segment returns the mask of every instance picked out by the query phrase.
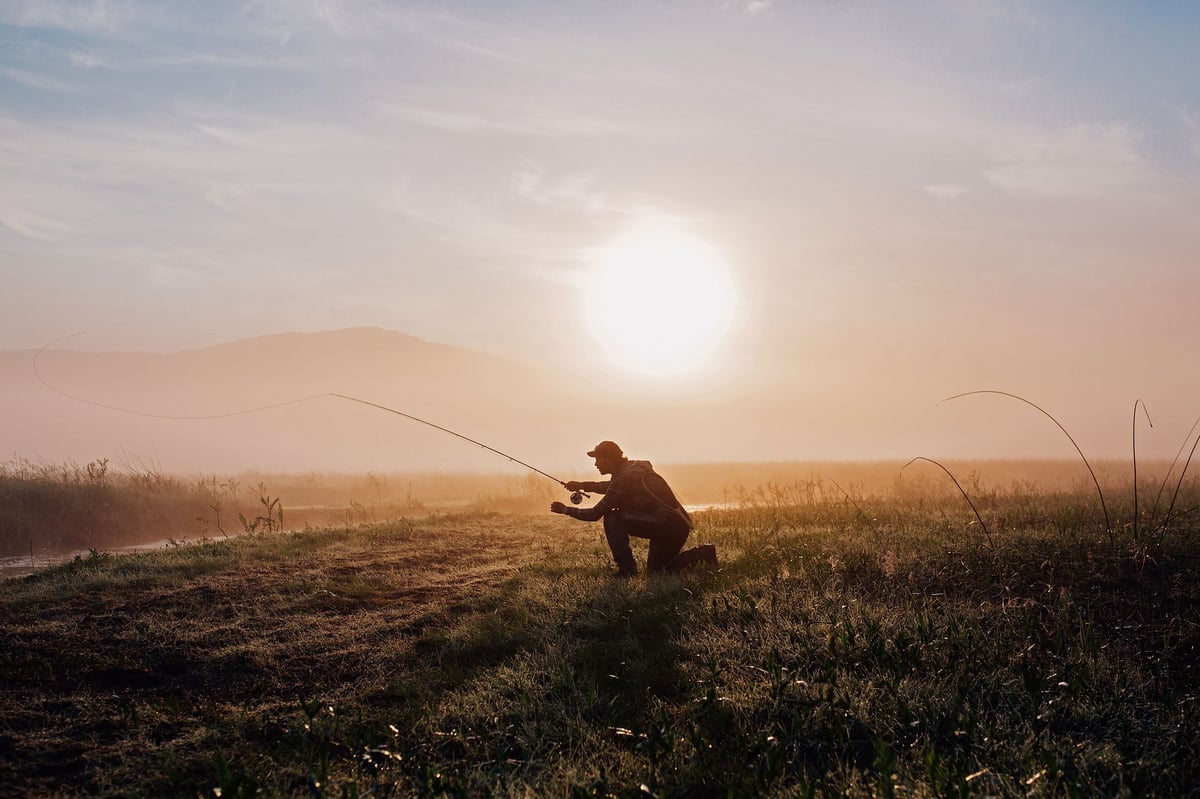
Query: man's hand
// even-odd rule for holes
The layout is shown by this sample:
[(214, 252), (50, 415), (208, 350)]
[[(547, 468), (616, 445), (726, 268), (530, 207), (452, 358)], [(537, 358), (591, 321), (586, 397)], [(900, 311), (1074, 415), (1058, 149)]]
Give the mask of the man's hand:
[(562, 502), (555, 501), (551, 503), (550, 507), (551, 513), (562, 514), (566, 514), (569, 512), (569, 508)]
[(569, 491), (575, 491), (582, 490), (584, 486), (584, 483), (579, 481), (567, 481), (564, 485), (565, 489)]

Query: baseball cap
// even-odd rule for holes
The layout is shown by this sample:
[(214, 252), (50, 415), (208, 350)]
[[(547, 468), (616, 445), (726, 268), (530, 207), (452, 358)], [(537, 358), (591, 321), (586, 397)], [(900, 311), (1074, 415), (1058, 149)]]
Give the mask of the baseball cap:
[(594, 449), (586, 454), (590, 457), (605, 456), (620, 457), (624, 455), (621, 449), (614, 441), (605, 440), (597, 444)]

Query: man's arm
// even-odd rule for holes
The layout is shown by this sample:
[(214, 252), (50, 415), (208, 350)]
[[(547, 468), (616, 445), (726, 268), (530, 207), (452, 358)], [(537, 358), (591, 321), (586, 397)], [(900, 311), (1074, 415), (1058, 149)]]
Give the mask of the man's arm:
[(612, 503), (609, 497), (605, 496), (600, 499), (595, 505), (589, 508), (565, 508), (565, 514), (582, 521), (593, 522), (602, 518), (608, 511), (612, 509)]
[(567, 490), (574, 491), (583, 491), (591, 493), (598, 493), (603, 494), (607, 492), (611, 484), (611, 480), (606, 481), (568, 481), (563, 485)]
[(581, 483), (582, 486), (597, 486), (601, 488), (584, 488), (571, 490), (592, 490), (605, 494), (596, 504), (588, 508), (574, 508), (559, 502), (552, 503), (551, 512), (563, 514), (582, 521), (592, 522), (600, 519), (608, 512), (619, 505), (621, 490), (609, 491), (612, 481), (593, 483)]
[(564, 514), (583, 521), (596, 521), (600, 519), (611, 510), (622, 507), (627, 502), (630, 489), (630, 473), (626, 470), (622, 470), (609, 481), (579, 484), (589, 488), (577, 489), (595, 491), (604, 495), (595, 505), (589, 508), (571, 508), (559, 503), (554, 503), (550, 509), (554, 512)]

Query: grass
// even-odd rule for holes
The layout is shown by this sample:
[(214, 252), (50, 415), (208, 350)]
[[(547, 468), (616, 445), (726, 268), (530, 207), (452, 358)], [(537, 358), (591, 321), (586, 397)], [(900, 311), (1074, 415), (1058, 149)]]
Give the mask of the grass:
[(39, 464), (24, 460), (0, 462), (0, 557), (39, 555), (40, 559), (78, 550), (102, 550), (169, 539), (185, 540), (291, 527), (295, 529), (332, 524), (349, 525), (426, 515), (448, 507), (486, 507), (517, 512), (539, 510), (558, 497), (557, 486), (538, 475), (384, 474), (275, 474), (247, 473), (236, 476), (180, 477), (152, 467), (115, 469), (104, 458), (87, 463)]
[(82, 466), (75, 463), (44, 465), (23, 461), (0, 463), (0, 556), (28, 554), (36, 547), (39, 553), (106, 547), (118, 539), (126, 543), (152, 540), (200, 529), (196, 522), (211, 512), (212, 494), (204, 484), (195, 484), (152, 470), (119, 473), (110, 469), (108, 459), (99, 459)]
[[(0, 462), (0, 557), (28, 556), (31, 562), (74, 551), (103, 550), (166, 540), (193, 540), (271, 528), (299, 529), (335, 524), (348, 526), (424, 516), (453, 509), (485, 509), (516, 513), (542, 512), (552, 500), (563, 498), (558, 486), (538, 474), (448, 474), (444, 473), (288, 474), (249, 472), (234, 476), (183, 476), (167, 474), (152, 466), (111, 468), (106, 458), (84, 464), (39, 464), (24, 460)], [(882, 497), (955, 495), (950, 482), (932, 466), (894, 462), (858, 463), (678, 464), (660, 468), (680, 495), (692, 502), (743, 506), (828, 503)], [(948, 462), (953, 480), (961, 476), (969, 502), (999, 493), (1078, 493), (1083, 470), (1078, 461)], [(1173, 501), (1180, 470), (1167, 463), (1144, 464), (1142, 485), (1157, 499), (1154, 514), (1143, 506), (1141, 515), (1162, 517)], [(1127, 464), (1097, 464), (1109, 492), (1128, 486)], [(594, 479), (591, 471), (563, 477)], [(1155, 476), (1175, 470), (1169, 481)], [(1142, 527), (1153, 538), (1154, 527)]]
[(1182, 519), (1141, 548), (1125, 534), (1114, 543), (1086, 490), (1038, 492), (1031, 486), (977, 492), (964, 480), (990, 530), (990, 546), (960, 497), (908, 482), (889, 497), (815, 495), (804, 484), (746, 493), (742, 508), (699, 513), (695, 538), (719, 545), (720, 569), (614, 583), (599, 528), (560, 517), (470, 512), (341, 529), (251, 535), (129, 556), (93, 555), (1, 585), (0, 786), (14, 795), (321, 796), (1180, 796), (1200, 794), (1200, 722), (1198, 718), (1200, 607), (1195, 530)]

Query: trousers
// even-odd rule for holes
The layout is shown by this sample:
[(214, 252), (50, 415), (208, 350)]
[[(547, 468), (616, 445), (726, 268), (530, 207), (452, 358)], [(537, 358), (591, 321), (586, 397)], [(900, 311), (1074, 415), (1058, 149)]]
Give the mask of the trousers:
[(677, 570), (691, 564), (691, 559), (679, 554), (690, 533), (689, 525), (681, 518), (669, 517), (665, 520), (653, 514), (631, 511), (612, 510), (602, 518), (606, 539), (618, 569), (624, 573), (634, 573), (637, 569), (630, 544), (630, 537), (649, 539), (649, 551), (646, 568), (649, 572)]

